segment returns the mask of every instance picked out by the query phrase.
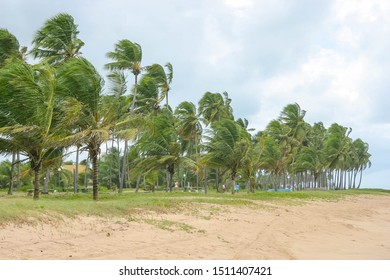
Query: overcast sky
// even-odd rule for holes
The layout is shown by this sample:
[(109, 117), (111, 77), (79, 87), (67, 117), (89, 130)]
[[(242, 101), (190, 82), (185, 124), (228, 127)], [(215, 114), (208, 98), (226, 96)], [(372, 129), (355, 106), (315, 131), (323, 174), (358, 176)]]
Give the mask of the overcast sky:
[(109, 61), (104, 56), (122, 38), (139, 43), (143, 50), (143, 65), (171, 62), (174, 68), (174, 74), (170, 102), (173, 107), (186, 100), (196, 103), (206, 91), (221, 92), (227, 91), (231, 97), (235, 116), (249, 119), (250, 126), (261, 131), (271, 119), (276, 119), (285, 105), (296, 102), (307, 112), (306, 121), (312, 124), (321, 120), (327, 127), (335, 122), (353, 129), (350, 136), (354, 139), (361, 138), (370, 144), (372, 167), (364, 173), (363, 187), (373, 187), (390, 188), (390, 167), (388, 162), (390, 155), (390, 1), (383, 0), (176, 0), (13, 0), (0, 0), (0, 28), (6, 28), (17, 37), (21, 45), (30, 46), (33, 35), (47, 19), (61, 12), (69, 13), (74, 17), (80, 31), (79, 37), (85, 42), (82, 52), (104, 76), (103, 65)]

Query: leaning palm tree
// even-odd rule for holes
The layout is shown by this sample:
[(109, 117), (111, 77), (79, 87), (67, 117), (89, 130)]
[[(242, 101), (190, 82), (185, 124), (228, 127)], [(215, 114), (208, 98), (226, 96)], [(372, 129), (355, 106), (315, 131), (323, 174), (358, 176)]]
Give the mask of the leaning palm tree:
[(46, 64), (40, 64), (32, 66), (20, 60), (14, 60), (13, 63), (6, 64), (3, 68), (0, 68), (0, 141), (1, 145), (6, 152), (10, 152), (19, 151), (30, 160), (31, 169), (34, 171), (34, 199), (39, 199), (39, 176), (44, 158), (48, 156), (60, 146), (61, 141), (64, 130), (59, 128), (60, 123), (55, 113), (56, 109), (56, 101), (55, 97), (56, 82), (54, 69)]
[[(113, 61), (105, 65), (106, 68), (110, 70), (129, 71), (134, 75), (134, 85), (133, 98), (130, 109), (130, 113), (135, 110), (137, 102), (137, 91), (138, 77), (142, 71), (141, 61), (142, 63), (142, 49), (140, 45), (134, 42), (132, 42), (126, 39), (122, 39), (115, 46), (114, 51), (107, 53), (107, 57)], [(127, 161), (128, 139), (124, 138), (125, 142), (123, 161), (122, 177), (121, 181), (121, 185), (125, 185)]]
[(199, 115), (203, 117), (203, 120), (206, 125), (224, 119), (233, 119), (232, 110), (230, 104), (230, 100), (227, 93), (224, 92), (225, 100), (220, 93), (216, 93), (206, 92), (203, 96), (199, 101), (198, 107), (199, 111)]
[(102, 106), (102, 92), (103, 80), (91, 63), (82, 58), (73, 58), (60, 65), (57, 71), (58, 79), (57, 89), (62, 101), (63, 114), (62, 118), (64, 123), (73, 124), (78, 128), (78, 132), (66, 138), (69, 143), (74, 145), (81, 144), (86, 145), (89, 152), (89, 156), (92, 162), (93, 178), (93, 199), (97, 201), (99, 196), (98, 187), (98, 159), (101, 144), (109, 139), (110, 133), (118, 123), (117, 108), (113, 102), (110, 106)]
[(173, 74), (173, 68), (171, 64), (172, 63), (166, 63), (165, 66), (166, 70), (167, 68), (167, 73), (162, 66), (158, 64), (154, 64), (146, 67), (146, 71), (145, 76), (153, 78), (157, 85), (161, 93), (162, 98), (166, 98), (166, 104), (167, 108), (169, 107), (168, 96), (168, 94), (171, 88), (170, 87), (171, 82), (172, 84)]
[(203, 161), (210, 166), (223, 169), (224, 170), (230, 172), (230, 176), (232, 181), (232, 193), (235, 192), (234, 188), (237, 174), (250, 147), (251, 141), (250, 137), (246, 131), (237, 123), (229, 119), (224, 119), (220, 121), (213, 123), (210, 130), (206, 136), (207, 141), (205, 145), (207, 153), (203, 156)]
[(46, 21), (42, 27), (37, 31), (32, 41), (33, 47), (30, 53), (32, 54), (34, 58), (45, 59), (51, 64), (56, 64), (69, 58), (80, 56), (81, 52), (80, 51), (81, 47), (84, 46), (84, 42), (77, 37), (79, 33), (77, 26), (74, 21), (74, 18), (68, 14), (64, 13), (60, 13)]
[(177, 128), (179, 136), (183, 139), (185, 145), (183, 147), (188, 153), (192, 154), (197, 151), (196, 147), (198, 146), (201, 139), (202, 131), (202, 126), (198, 115), (196, 110), (196, 106), (192, 103), (187, 101), (184, 101), (177, 106), (175, 110), (175, 115), (178, 121), (177, 124)]
[[(106, 63), (105, 67), (110, 70), (127, 70), (131, 72), (134, 76), (134, 85), (138, 85), (138, 76), (141, 74), (142, 68), (141, 64), (142, 60), (142, 49), (140, 45), (134, 42), (132, 42), (126, 39), (122, 39), (115, 46), (115, 50), (107, 53), (107, 57), (114, 62)], [(137, 100), (137, 93), (135, 92), (133, 97), (133, 101), (130, 109), (132, 112), (135, 108)]]
[(189, 158), (183, 156), (181, 152), (181, 146), (178, 140), (178, 136), (175, 124), (175, 118), (171, 111), (164, 107), (161, 111), (156, 114), (152, 114), (146, 118), (143, 127), (140, 132), (136, 147), (140, 156), (136, 163), (137, 169), (147, 173), (157, 170), (165, 169), (167, 173), (167, 180), (166, 191), (168, 192), (172, 190), (172, 182), (177, 166), (182, 165), (189, 168), (194, 168), (194, 162)]
[[(27, 47), (20, 47), (19, 43), (16, 37), (12, 34), (6, 29), (0, 29), (0, 68), (2, 67), (7, 63), (12, 63), (13, 60), (16, 59), (26, 60)], [(17, 152), (12, 152), (12, 170), (17, 163), (17, 172), (18, 190), (20, 186), (20, 162), (19, 157), (20, 159), (19, 151), (15, 151)], [(12, 194), (12, 189), (10, 185), (10, 189), (9, 193)], [(1, 144), (0, 146), (0, 154), (1, 152)], [(13, 182), (13, 180), (10, 181)], [(15, 156), (16, 153), (16, 158)], [(13, 176), (13, 172), (12, 173)]]

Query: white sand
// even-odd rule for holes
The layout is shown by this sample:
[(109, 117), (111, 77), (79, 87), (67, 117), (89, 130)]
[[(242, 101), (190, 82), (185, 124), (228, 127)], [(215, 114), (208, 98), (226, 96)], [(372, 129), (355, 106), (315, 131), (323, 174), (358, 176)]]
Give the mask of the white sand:
[[(226, 206), (202, 204), (200, 208), (175, 214), (134, 214), (132, 221), (121, 218), (109, 219), (82, 216), (75, 219), (66, 218), (62, 221), (48, 220), (33, 226), (21, 225), (9, 225), (0, 227), (0, 259), (169, 259), (292, 259), (309, 260), (330, 259), (334, 260), (345, 259), (357, 260), (380, 259), (390, 260), (390, 195), (381, 196), (359, 196), (336, 202), (312, 201), (304, 204), (284, 202), (257, 202), (256, 207)], [(166, 225), (168, 229), (162, 229), (161, 225)]]

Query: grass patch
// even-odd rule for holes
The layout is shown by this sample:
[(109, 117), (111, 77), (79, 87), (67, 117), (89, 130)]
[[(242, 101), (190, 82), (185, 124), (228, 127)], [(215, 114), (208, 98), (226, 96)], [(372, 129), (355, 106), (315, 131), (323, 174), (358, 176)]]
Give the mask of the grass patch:
[(160, 220), (152, 219), (143, 219), (143, 221), (147, 223), (155, 226), (163, 230), (167, 230), (173, 232), (177, 230), (179, 230), (184, 231), (188, 233), (192, 233), (196, 231), (196, 230), (197, 229), (192, 226), (185, 223), (168, 220), (164, 219)]

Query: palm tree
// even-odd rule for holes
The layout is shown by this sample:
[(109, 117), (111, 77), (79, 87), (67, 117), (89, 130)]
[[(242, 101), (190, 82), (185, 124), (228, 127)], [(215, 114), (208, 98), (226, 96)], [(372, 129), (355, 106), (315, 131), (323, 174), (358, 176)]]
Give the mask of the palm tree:
[[(107, 57), (114, 62), (106, 63), (105, 67), (110, 70), (127, 70), (131, 72), (134, 76), (134, 85), (136, 86), (138, 83), (138, 76), (141, 74), (142, 68), (141, 64), (142, 60), (142, 49), (140, 45), (134, 42), (132, 42), (126, 39), (122, 39), (115, 46), (115, 51), (107, 53)], [(132, 112), (135, 108), (137, 100), (137, 91), (134, 92), (133, 101), (130, 109)]]
[(344, 127), (334, 122), (329, 128), (327, 137), (325, 141), (324, 151), (326, 159), (326, 165), (329, 169), (335, 173), (335, 185), (336, 189), (342, 189), (346, 187), (343, 183), (344, 175), (344, 171), (347, 170), (348, 158), (352, 140), (349, 136), (352, 130), (351, 128)]
[(89, 156), (92, 162), (93, 194), (93, 199), (98, 201), (98, 159), (101, 144), (108, 140), (110, 136), (110, 132), (117, 126), (118, 121), (117, 108), (113, 102), (110, 106), (102, 106), (102, 92), (103, 80), (90, 62), (83, 58), (73, 58), (60, 65), (57, 72), (58, 78), (57, 90), (62, 99), (63, 113), (64, 123), (73, 124), (78, 128), (78, 132), (66, 138), (68, 142), (75, 145), (80, 144), (85, 144), (89, 152)]
[(307, 131), (307, 124), (304, 120), (305, 115), (306, 111), (301, 109), (299, 105), (300, 104), (294, 103), (296, 104), (289, 104), (285, 106), (280, 115), (279, 120), (284, 124), (290, 128), (289, 136), (294, 138), (299, 144), (301, 144), (306, 135)]
[(44, 24), (35, 34), (32, 43), (33, 47), (30, 53), (32, 54), (34, 58), (46, 59), (51, 64), (56, 64), (69, 58), (77, 57), (81, 54), (80, 50), (83, 45), (84, 47), (84, 42), (77, 37), (79, 33), (73, 17), (65, 13), (61, 13), (47, 20)]
[[(140, 45), (134, 42), (132, 42), (126, 39), (122, 39), (115, 46), (114, 51), (107, 53), (107, 57), (114, 62), (107, 63), (105, 67), (110, 70), (129, 71), (134, 75), (134, 85), (133, 98), (130, 109), (130, 112), (134, 112), (137, 101), (137, 92), (138, 76), (141, 74), (142, 68), (141, 64), (142, 60), (142, 49)], [(125, 142), (122, 173), (121, 186), (125, 185), (127, 162), (128, 139), (125, 138)]]
[[(184, 101), (177, 106), (175, 110), (175, 115), (177, 119), (176, 125), (178, 134), (180, 139), (182, 149), (182, 153), (188, 155), (186, 156), (198, 162), (199, 148), (203, 129), (199, 117), (197, 113), (196, 107), (192, 102)], [(198, 172), (196, 172), (196, 185), (198, 188), (199, 180)]]
[[(12, 59), (20, 59), (24, 60), (27, 52), (27, 47), (20, 47), (19, 43), (16, 37), (12, 34), (6, 29), (0, 29), (0, 68), (7, 63), (12, 63)], [(17, 164), (17, 172), (18, 190), (20, 187), (20, 168), (19, 151), (17, 151), (12, 153), (12, 173), (11, 171), (12, 177), (14, 173), (13, 171), (15, 163)], [(12, 194), (13, 180), (11, 180), (10, 189), (9, 193)], [(16, 157), (14, 156), (16, 152)], [(0, 152), (1, 154), (1, 147)]]
[(160, 103), (163, 98), (159, 94), (159, 87), (154, 78), (148, 75), (143, 75), (138, 84), (134, 89), (137, 93), (137, 106), (134, 112), (140, 115), (145, 116), (160, 109)]
[(195, 165), (192, 160), (186, 157), (183, 157), (181, 153), (181, 147), (175, 125), (176, 121), (172, 113), (169, 109), (165, 108), (156, 114), (152, 114), (145, 119), (145, 123), (142, 130), (140, 132), (136, 146), (140, 156), (136, 164), (138, 169), (148, 173), (152, 171), (164, 168), (167, 172), (167, 184), (166, 189), (168, 192), (172, 190), (172, 180), (177, 166), (181, 164), (187, 167), (191, 168)]
[(199, 115), (203, 117), (203, 121), (207, 126), (211, 123), (225, 119), (233, 119), (232, 110), (230, 103), (230, 99), (228, 98), (228, 94), (224, 91), (225, 100), (220, 93), (216, 93), (206, 92), (200, 100), (198, 106)]
[(166, 100), (166, 104), (167, 108), (169, 107), (168, 98), (168, 94), (171, 88), (170, 87), (171, 82), (172, 84), (173, 74), (173, 68), (171, 64), (166, 62), (165, 67), (167, 69), (167, 73), (162, 66), (158, 64), (154, 64), (146, 67), (146, 72), (144, 77), (149, 77), (153, 79), (158, 87), (160, 91), (162, 100), (164, 97)]
[(232, 120), (228, 119), (223, 119), (223, 120), (216, 122), (211, 125), (211, 129), (206, 136), (207, 141), (205, 145), (207, 153), (203, 157), (204, 162), (213, 167), (220, 168), (230, 172), (232, 183), (232, 193), (234, 193), (234, 189), (237, 173), (242, 164), (250, 145), (250, 138), (246, 131), (238, 124)]
[(61, 145), (59, 139), (64, 130), (58, 129), (59, 123), (55, 111), (56, 102), (55, 95), (56, 82), (54, 69), (46, 64), (39, 64), (35, 66), (31, 66), (20, 60), (15, 60), (11, 63), (6, 65), (0, 69), (0, 141), (1, 145), (6, 152), (12, 152), (19, 151), (27, 157), (30, 161), (31, 168), (34, 172), (34, 199), (39, 199), (39, 176), (44, 158)]
[(192, 103), (187, 101), (184, 101), (177, 106), (175, 110), (175, 115), (178, 121), (177, 124), (178, 133), (183, 140), (183, 149), (188, 151), (190, 154), (197, 153), (197, 149), (196, 148), (199, 144), (201, 138), (202, 132), (202, 126), (196, 110), (196, 106)]
[[(234, 118), (232, 113), (231, 100), (228, 96), (228, 92), (223, 92), (223, 96), (219, 93), (206, 92), (203, 96), (198, 103), (198, 108), (199, 116), (202, 116), (202, 120), (205, 125), (208, 126), (213, 123), (225, 119), (233, 120)], [(220, 170), (218, 167), (216, 170), (216, 187), (218, 192), (219, 186), (219, 180)], [(206, 173), (206, 166), (204, 166), (204, 173)]]
[[(127, 91), (127, 83), (125, 75), (122, 71), (112, 71), (108, 76), (110, 83), (108, 90), (109, 95), (103, 96), (102, 103), (102, 107), (107, 108), (107, 109), (111, 107), (116, 108), (116, 113), (115, 119), (120, 119), (128, 114), (128, 109), (130, 106), (130, 98), (125, 95)], [(111, 133), (112, 137), (111, 141), (113, 146), (115, 141), (115, 137), (125, 139), (129, 139), (128, 131), (123, 129), (116, 131), (114, 127)], [(121, 176), (120, 163), (120, 159), (119, 154), (117, 158), (119, 162), (111, 163), (110, 167), (110, 171), (113, 165), (118, 165), (118, 171), (119, 187), (118, 192), (121, 193), (123, 189), (124, 177)], [(128, 162), (124, 159), (123, 162), (125, 164)], [(126, 169), (125, 165), (122, 169)], [(119, 153), (119, 146), (118, 151)]]

